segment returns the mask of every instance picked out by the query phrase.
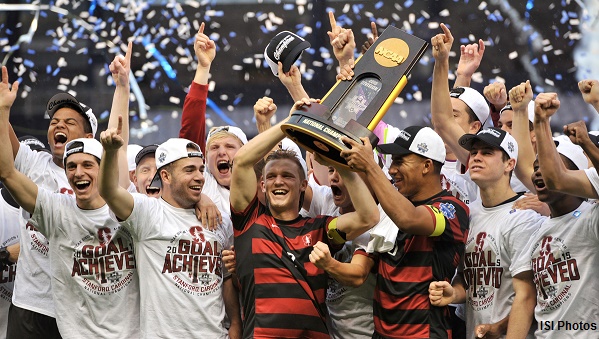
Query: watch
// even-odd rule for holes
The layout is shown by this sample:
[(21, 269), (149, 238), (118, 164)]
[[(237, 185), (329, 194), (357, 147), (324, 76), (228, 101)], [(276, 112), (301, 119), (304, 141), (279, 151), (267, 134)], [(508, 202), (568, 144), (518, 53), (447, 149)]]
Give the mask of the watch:
[(7, 249), (6, 247), (0, 247), (0, 263), (3, 265), (12, 265), (13, 263), (9, 260), (10, 254)]

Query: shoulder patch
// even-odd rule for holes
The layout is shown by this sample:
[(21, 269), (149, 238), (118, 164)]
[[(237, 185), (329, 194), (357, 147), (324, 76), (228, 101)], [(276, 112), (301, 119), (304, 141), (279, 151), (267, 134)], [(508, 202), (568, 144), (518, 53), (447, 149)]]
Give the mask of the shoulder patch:
[(450, 203), (442, 203), (439, 205), (439, 209), (444, 216), (448, 219), (454, 219), (456, 215), (456, 209), (454, 205)]

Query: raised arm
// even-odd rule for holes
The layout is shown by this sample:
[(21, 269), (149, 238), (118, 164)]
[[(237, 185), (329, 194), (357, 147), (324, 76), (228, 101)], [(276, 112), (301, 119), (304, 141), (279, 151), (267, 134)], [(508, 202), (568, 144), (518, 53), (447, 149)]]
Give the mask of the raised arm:
[[(418, 235), (432, 235), (435, 231), (435, 219), (431, 217), (431, 213), (427, 207), (423, 206), (416, 207), (397, 190), (389, 181), (374, 159), (372, 148), (368, 138), (362, 138), (363, 145), (347, 138), (343, 141), (351, 145), (351, 149), (341, 153), (353, 169), (365, 173), (367, 179), (384, 211), (400, 230), (406, 233)], [(441, 187), (439, 183), (439, 191), (441, 191)], [(363, 196), (369, 196), (362, 193)]]
[(356, 211), (343, 214), (338, 217), (337, 224), (338, 229), (346, 233), (348, 240), (352, 240), (368, 230), (378, 223), (380, 219), (379, 209), (373, 197), (370, 193), (367, 186), (357, 173), (352, 172), (345, 168), (341, 167), (336, 168), (344, 182), (355, 210)]
[(129, 42), (125, 56), (118, 55), (109, 66), (114, 81), (116, 86), (109, 118), (108, 127), (113, 129), (120, 128), (124, 146), (118, 152), (119, 185), (127, 189), (130, 185), (130, 179), (128, 173), (128, 165), (126, 151), (126, 146), (129, 140), (129, 107), (130, 85), (129, 80), (132, 50), (132, 42)]
[[(256, 120), (256, 124), (258, 133), (262, 133), (272, 127), (271, 122), (271, 118), (275, 115), (277, 108), (276, 104), (274, 104), (273, 99), (265, 96), (265, 97), (258, 99), (256, 103), (253, 108), (254, 110), (254, 116)], [(279, 74), (283, 74), (280, 71)], [(292, 66), (292, 68), (296, 66)]]
[(571, 171), (566, 168), (561, 159), (552, 138), (552, 133), (549, 122), (549, 118), (556, 112), (560, 105), (558, 98), (556, 93), (540, 93), (535, 100), (535, 113), (534, 126), (537, 142), (537, 150), (539, 162), (545, 184), (550, 189), (577, 196), (595, 199), (599, 198), (599, 196), (590, 182), (584, 171)]
[(354, 56), (356, 45), (352, 29), (345, 29), (337, 25), (333, 12), (329, 12), (329, 18), (331, 27), (331, 31), (327, 32), (336, 59), (338, 60), (340, 68), (344, 68), (345, 65), (352, 67), (354, 66)]
[(216, 44), (204, 33), (205, 23), (202, 23), (195, 37), (194, 48), (195, 53), (198, 63), (193, 81), (184, 102), (181, 126), (179, 137), (196, 142), (200, 147), (205, 154), (206, 140), (205, 136), (206, 130), (206, 106), (208, 91), (208, 81), (211, 64), (216, 55)]
[(298, 101), (304, 98), (308, 98), (309, 96), (305, 90), (301, 82), (301, 73), (299, 69), (296, 65), (292, 65), (288, 73), (283, 72), (283, 67), (281, 61), (278, 64), (278, 69), (279, 79), (281, 82), (287, 89), (290, 95), (294, 101)]
[(533, 173), (533, 163), (536, 157), (531, 140), (530, 131), (530, 122), (528, 116), (528, 105), (533, 97), (532, 87), (529, 80), (512, 88), (509, 93), (510, 101), (513, 110), (512, 129), (512, 135), (518, 143), (518, 163), (514, 170), (517, 177), (531, 192), (535, 192), (531, 177)]
[[(0, 180), (9, 191), (17, 203), (26, 211), (33, 214), (38, 192), (38, 188), (36, 184), (24, 175), (16, 170), (14, 163), (13, 148), (2, 146), (0, 149)], [(18, 92), (18, 83), (16, 80), (11, 86), (8, 81), (8, 73), (7, 69), (4, 65), (2, 68), (2, 80), (0, 84), (0, 145), (10, 145), (10, 133), (13, 133), (9, 123), (10, 110)]]
[(586, 79), (588, 80), (583, 80), (578, 83), (579, 89), (585, 102), (593, 106), (595, 110), (599, 113), (599, 80), (590, 80)]
[[(281, 125), (289, 119), (286, 118), (276, 125), (259, 134), (239, 149), (234, 158), (233, 164), (230, 193), (230, 197), (231, 207), (237, 211), (243, 211), (249, 204), (256, 195), (257, 183), (253, 166), (257, 162), (269, 153), (285, 136), (281, 129)], [(311, 101), (307, 98), (301, 101), (296, 102), (292, 108), (292, 112), (304, 105), (310, 105)]]
[(599, 147), (590, 139), (586, 125), (584, 121), (581, 120), (564, 126), (563, 130), (565, 135), (569, 137), (572, 142), (580, 146), (591, 161), (592, 164), (596, 169), (599, 168)]
[(458, 140), (465, 132), (454, 119), (453, 114), (453, 110), (450, 96), (448, 80), (449, 64), (449, 55), (454, 38), (448, 28), (443, 24), (440, 25), (444, 32), (437, 35), (431, 39), (435, 61), (432, 84), (431, 103), (432, 122), (435, 128), (444, 141), (451, 149), (461, 163), (467, 164), (469, 153), (459, 145)]
[(133, 196), (125, 189), (119, 185), (119, 174), (120, 170), (118, 164), (118, 157), (119, 149), (124, 145), (124, 141), (121, 136), (121, 118), (119, 118), (119, 123), (117, 128), (110, 128), (100, 134), (100, 140), (104, 149), (102, 160), (100, 164), (99, 185), (99, 193), (106, 202), (112, 211), (119, 220), (127, 220), (133, 211), (134, 203)]
[(460, 48), (461, 53), (456, 73), (456, 80), (453, 87), (470, 87), (471, 79), (473, 75), (479, 67), (485, 51), (485, 46), (483, 40), (479, 38), (478, 44), (461, 45)]

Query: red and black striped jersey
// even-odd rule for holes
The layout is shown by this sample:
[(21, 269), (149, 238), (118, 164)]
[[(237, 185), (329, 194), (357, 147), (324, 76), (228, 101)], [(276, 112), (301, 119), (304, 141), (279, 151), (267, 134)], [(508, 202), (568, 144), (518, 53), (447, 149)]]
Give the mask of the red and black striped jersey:
[(355, 253), (369, 256), (375, 260), (378, 273), (373, 306), (375, 329), (374, 338), (410, 339), (415, 338), (450, 338), (450, 315), (447, 307), (435, 307), (430, 305), (428, 289), (431, 281), (451, 281), (463, 254), (469, 226), (469, 208), (462, 202), (444, 190), (426, 201), (412, 203), (417, 206), (423, 205), (427, 207), (436, 223), (436, 229), (432, 236), (411, 235), (399, 232), (393, 249), (389, 252), (368, 254), (360, 250)]
[(310, 262), (309, 257), (313, 246), (318, 240), (329, 244), (332, 253), (336, 252), (343, 245), (331, 245), (327, 236), (328, 225), (336, 217), (320, 216), (313, 218), (299, 217), (290, 221), (284, 221), (273, 218), (266, 207), (255, 198), (244, 211), (238, 212), (231, 209), (234, 228), (236, 259), (236, 272), (241, 284), (244, 331), (243, 338), (329, 338), (326, 326), (327, 309), (325, 303), (327, 283), (327, 274)]

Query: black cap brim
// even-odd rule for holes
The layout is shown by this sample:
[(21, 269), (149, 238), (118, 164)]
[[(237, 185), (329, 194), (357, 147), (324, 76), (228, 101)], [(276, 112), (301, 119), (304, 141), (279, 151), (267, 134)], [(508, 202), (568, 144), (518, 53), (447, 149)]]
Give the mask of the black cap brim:
[(288, 56), (284, 59), (282, 63), (283, 65), (283, 72), (285, 73), (289, 72), (291, 67), (299, 58), (303, 51), (304, 50), (311, 47), (310, 43), (306, 41), (302, 41), (289, 52)]
[(379, 153), (384, 154), (397, 155), (401, 156), (411, 154), (413, 154), (413, 152), (395, 143), (389, 143), (385, 144), (377, 145), (376, 149)]
[(135, 158), (135, 162), (136, 166), (138, 166), (142, 159), (147, 156), (150, 155), (155, 155), (158, 145), (148, 145), (141, 149), (137, 154)]

